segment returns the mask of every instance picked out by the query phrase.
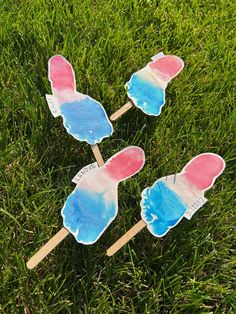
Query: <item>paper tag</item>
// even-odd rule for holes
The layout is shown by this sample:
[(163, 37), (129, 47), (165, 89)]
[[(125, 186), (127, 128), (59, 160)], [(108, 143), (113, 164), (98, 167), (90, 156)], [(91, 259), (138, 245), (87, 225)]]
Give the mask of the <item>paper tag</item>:
[(83, 176), (92, 170), (96, 169), (97, 167), (98, 169), (98, 165), (97, 162), (95, 162), (93, 163), (88, 165), (82, 168), (75, 176), (72, 180), (73, 183), (78, 184), (78, 183), (82, 178)]
[(190, 220), (195, 213), (196, 213), (198, 209), (202, 207), (208, 200), (203, 196), (202, 196), (197, 200), (189, 207), (188, 208), (185, 213), (184, 216), (186, 219)]
[(162, 52), (160, 52), (158, 53), (152, 57), (151, 58), (152, 61), (156, 61), (156, 60), (161, 58), (164, 57), (164, 53)]
[(56, 117), (60, 116), (60, 112), (59, 105), (57, 101), (53, 95), (46, 94), (46, 99), (50, 110), (53, 116)]

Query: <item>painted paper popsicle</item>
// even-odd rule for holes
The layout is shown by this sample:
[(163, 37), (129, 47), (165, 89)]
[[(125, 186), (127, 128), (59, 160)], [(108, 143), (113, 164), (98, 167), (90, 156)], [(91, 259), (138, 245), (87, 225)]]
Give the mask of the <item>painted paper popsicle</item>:
[[(38, 265), (70, 232), (74, 235), (77, 241), (84, 244), (91, 244), (97, 241), (100, 236), (115, 218), (118, 211), (118, 202), (117, 193), (118, 183), (132, 176), (142, 168), (145, 162), (145, 156), (144, 152), (141, 148), (134, 146), (130, 146), (111, 157), (104, 165), (94, 169), (94, 164), (92, 164), (82, 169), (72, 181), (77, 182), (77, 186), (67, 199), (61, 212), (63, 217), (64, 227), (59, 231), (28, 260), (27, 265), (28, 269), (32, 269)], [(90, 172), (84, 171), (85, 168), (90, 168)]]
[(118, 183), (132, 176), (136, 173), (143, 167), (145, 160), (145, 156), (143, 150), (138, 147), (132, 146), (123, 150), (116, 154), (107, 161), (104, 166), (91, 171), (82, 178), (78, 183), (75, 189), (67, 199), (62, 210), (63, 221), (64, 227), (72, 233), (78, 242), (85, 244), (92, 244), (97, 241), (100, 236), (115, 218), (118, 211), (118, 202), (117, 193)]
[(176, 56), (172, 55), (165, 55), (161, 52), (151, 58), (153, 61), (148, 63), (145, 67), (139, 70), (133, 74), (130, 79), (125, 86), (127, 90), (128, 95), (131, 100), (111, 115), (110, 119), (114, 121), (130, 109), (134, 105), (142, 110), (145, 114), (156, 116), (160, 115), (161, 110), (165, 103), (165, 90), (168, 84), (184, 67), (184, 63), (182, 59)]
[[(91, 145), (101, 142), (103, 138), (109, 137), (113, 132), (113, 128), (102, 105), (100, 103), (89, 96), (76, 91), (76, 85), (74, 72), (70, 63), (63, 57), (59, 55), (57, 55), (50, 58), (49, 63), (49, 78), (51, 85), (53, 96), (48, 95), (46, 95), (48, 102), (53, 102), (55, 112), (55, 116), (61, 115), (63, 119), (63, 123), (68, 133), (78, 140), (86, 142)], [(53, 97), (53, 99), (49, 98)]]
[(179, 173), (158, 179), (152, 186), (143, 190), (141, 204), (141, 214), (142, 220), (137, 224), (137, 228), (133, 227), (131, 232), (129, 232), (116, 242), (108, 251), (108, 255), (112, 255), (118, 250), (145, 226), (147, 226), (148, 230), (156, 237), (162, 237), (172, 228), (177, 225), (184, 216), (188, 219), (189, 211), (191, 208), (195, 211), (203, 205), (207, 201), (204, 197), (204, 192), (212, 187), (216, 179), (223, 171), (225, 167), (225, 162), (220, 156), (212, 153), (203, 153), (192, 159), (183, 169), (180, 173)]
[(172, 55), (164, 55), (163, 53), (159, 53), (153, 61), (149, 63), (143, 68), (132, 75), (128, 83), (126, 83), (127, 92), (130, 99), (132, 99), (133, 103), (145, 113), (151, 115), (158, 116), (161, 112), (161, 110), (165, 103), (165, 90), (170, 80), (177, 76), (179, 72), (183, 69), (184, 63), (182, 59), (176, 56)]

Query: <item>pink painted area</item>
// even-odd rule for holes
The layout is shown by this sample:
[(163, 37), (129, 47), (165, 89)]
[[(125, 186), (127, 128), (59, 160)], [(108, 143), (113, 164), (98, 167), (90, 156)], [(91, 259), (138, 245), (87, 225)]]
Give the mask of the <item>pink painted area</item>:
[(111, 176), (113, 180), (120, 181), (124, 180), (138, 172), (143, 166), (145, 162), (145, 156), (144, 152), (141, 148), (137, 147), (128, 147), (115, 155), (107, 161), (104, 167), (107, 173)]
[(49, 79), (53, 88), (58, 90), (57, 91), (59, 92), (64, 90), (75, 91), (75, 78), (73, 69), (70, 63), (63, 57), (59, 55), (58, 55), (51, 57), (49, 60)]
[(198, 189), (202, 191), (209, 189), (213, 185), (215, 180), (223, 171), (225, 167), (225, 163), (222, 157), (218, 155), (210, 153), (206, 153), (199, 155), (192, 159), (184, 168), (182, 172), (184, 177), (193, 185)]
[(167, 82), (171, 80), (174, 77), (183, 69), (184, 65), (184, 63), (182, 59), (176, 56), (172, 55), (167, 55), (158, 59), (153, 62), (149, 63), (150, 68), (157, 74), (165, 81)]

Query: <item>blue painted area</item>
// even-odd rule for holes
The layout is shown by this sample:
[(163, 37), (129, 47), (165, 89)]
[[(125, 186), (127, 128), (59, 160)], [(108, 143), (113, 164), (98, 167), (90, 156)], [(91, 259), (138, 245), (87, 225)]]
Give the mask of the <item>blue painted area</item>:
[[(65, 227), (72, 233), (73, 233), (77, 241), (84, 244), (91, 244), (97, 241), (100, 236), (116, 216), (117, 212), (116, 204), (113, 202), (106, 202), (104, 198), (104, 193), (93, 193), (77, 188), (71, 193), (67, 199), (65, 204), (62, 210), (63, 222)], [(77, 236), (74, 234), (78, 231)]]
[[(142, 196), (141, 207), (142, 207), (141, 214), (142, 217), (147, 224), (149, 231), (155, 236), (160, 237), (167, 233), (169, 229), (175, 226), (180, 220), (184, 214), (187, 209), (187, 205), (183, 202), (177, 194), (170, 190), (165, 182), (161, 181), (156, 181), (151, 188), (147, 188), (142, 192)], [(154, 214), (158, 218), (154, 221)]]
[(135, 74), (133, 74), (130, 80), (127, 84), (128, 91), (128, 95), (134, 102), (136, 106), (140, 108), (143, 112), (149, 115), (158, 115), (161, 113), (161, 109), (165, 102), (165, 91), (161, 88), (156, 86), (145, 80), (141, 79), (139, 75)]
[(100, 103), (87, 96), (86, 98), (73, 102), (63, 103), (60, 108), (63, 119), (64, 125), (68, 132), (70, 134), (77, 139), (82, 141), (86, 141), (87, 143), (92, 145), (100, 142), (103, 138), (108, 137), (113, 133), (113, 129), (111, 124), (107, 117), (106, 113)]

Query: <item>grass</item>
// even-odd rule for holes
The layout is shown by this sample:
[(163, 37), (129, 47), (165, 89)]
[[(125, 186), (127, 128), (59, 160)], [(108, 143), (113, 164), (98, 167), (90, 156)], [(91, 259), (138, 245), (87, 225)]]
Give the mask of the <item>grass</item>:
[[(136, 1), (93, 1), (89, 0), (77, 1), (15, 1), (7, 0), (0, 3), (0, 62), (1, 66), (0, 75), (1, 88), (0, 101), (0, 170), (0, 210), (1, 250), (0, 313), (8, 313), (180, 313), (236, 313), (235, 281), (236, 277), (235, 232), (235, 151), (235, 71), (236, 65), (235, 48), (235, 29), (236, 7), (233, 1)], [(54, 54), (62, 54), (73, 64), (77, 78), (77, 89), (100, 101), (109, 115), (128, 100), (123, 86), (132, 73), (145, 65), (160, 48), (167, 54), (175, 54), (183, 58), (186, 65), (182, 73), (167, 87), (167, 104), (158, 118), (146, 116), (136, 107), (114, 124), (115, 131), (112, 137), (103, 141), (100, 147), (105, 160), (128, 145), (137, 145), (143, 148), (146, 154), (146, 164), (143, 171), (119, 186), (119, 216), (94, 246), (79, 246), (71, 235), (59, 246), (33, 271), (26, 270), (26, 262), (33, 253), (62, 227), (60, 211), (67, 196), (73, 189), (71, 180), (77, 171), (94, 160), (90, 147), (75, 140), (65, 132), (60, 118), (54, 119), (49, 112), (45, 99), (45, 93), (51, 93), (47, 75), (47, 60)], [(190, 221), (184, 220), (162, 239), (155, 238), (145, 229), (111, 259), (104, 255), (107, 248), (135, 223), (140, 219), (140, 193), (147, 186), (151, 186), (156, 179), (169, 174), (179, 172), (188, 161), (197, 154), (208, 151), (220, 154), (226, 161), (227, 167), (212, 189), (205, 194), (209, 201)]]

